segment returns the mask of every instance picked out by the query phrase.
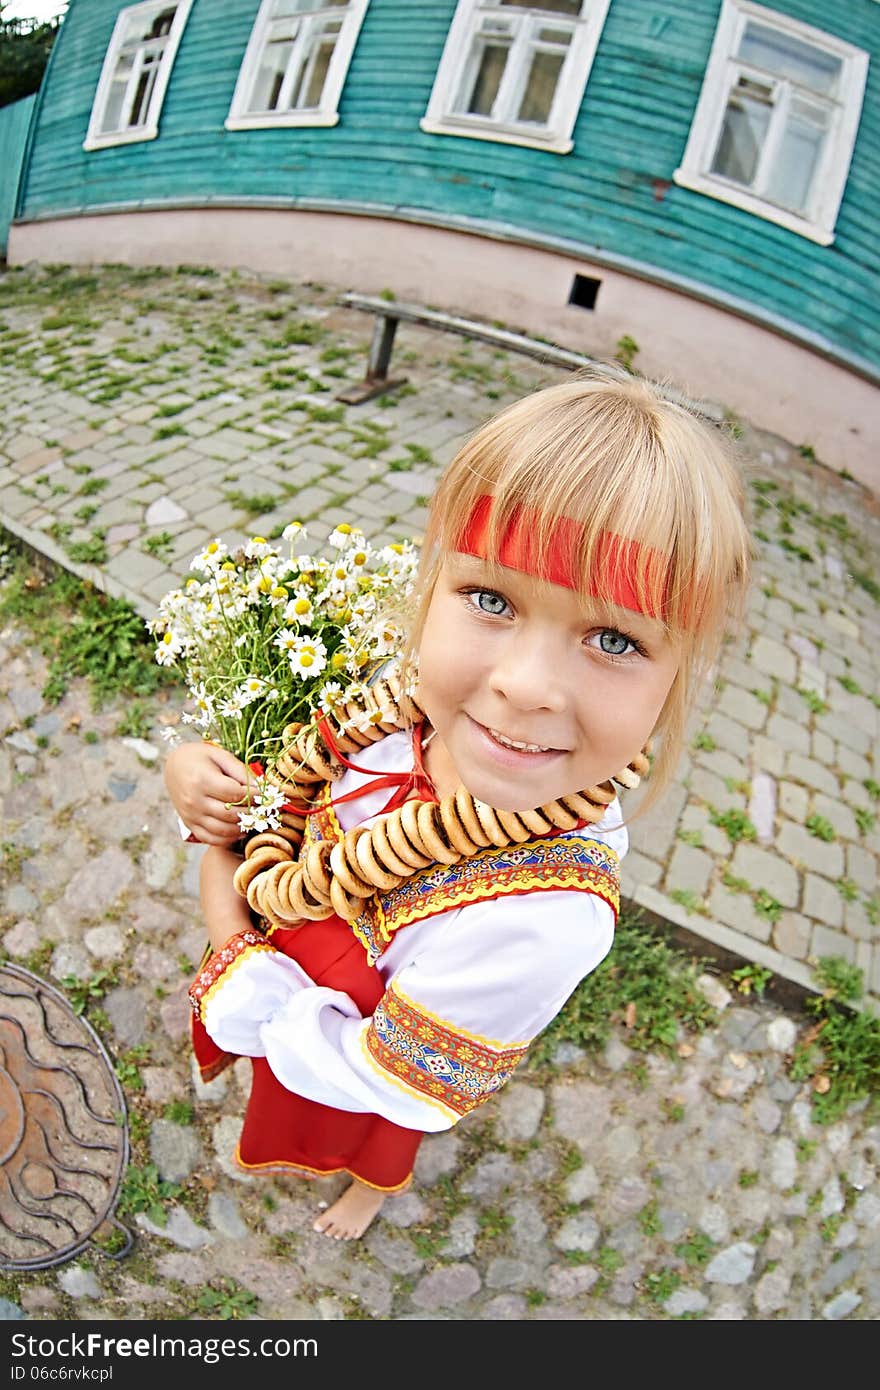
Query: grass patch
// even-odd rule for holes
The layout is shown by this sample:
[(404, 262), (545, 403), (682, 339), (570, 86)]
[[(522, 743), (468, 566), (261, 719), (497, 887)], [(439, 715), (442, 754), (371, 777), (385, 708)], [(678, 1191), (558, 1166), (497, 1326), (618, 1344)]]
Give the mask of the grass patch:
[(560, 1014), (530, 1050), (530, 1068), (548, 1064), (557, 1045), (564, 1040), (595, 1051), (603, 1048), (616, 1024), (626, 1024), (626, 1044), (639, 1051), (657, 1048), (673, 1055), (680, 1025), (692, 1032), (702, 1032), (715, 1022), (717, 1015), (695, 983), (707, 964), (667, 944), (642, 923), (639, 912), (622, 913), (611, 954), (579, 987)]
[(164, 1227), (168, 1222), (164, 1205), (165, 1201), (174, 1199), (180, 1195), (181, 1189), (179, 1185), (160, 1179), (158, 1169), (154, 1163), (147, 1163), (141, 1169), (134, 1165), (129, 1166), (123, 1178), (118, 1206), (118, 1214), (123, 1217), (145, 1212), (149, 1220), (155, 1225)]
[(790, 1066), (790, 1076), (797, 1081), (810, 1080), (813, 1094), (813, 1117), (818, 1123), (827, 1124), (839, 1119), (852, 1104), (867, 1099), (875, 1115), (880, 1107), (880, 1019), (855, 1008), (863, 993), (863, 971), (840, 957), (826, 957), (818, 963), (814, 973), (822, 993), (807, 1000), (805, 1007), (816, 1019), (797, 1043)]
[(282, 502), (283, 498), (272, 494), (248, 494), (240, 490), (231, 490), (224, 493), (224, 498), (230, 505), (238, 508), (254, 516), (272, 511)]
[(836, 833), (834, 827), (828, 819), (818, 814), (813, 814), (805, 820), (805, 827), (809, 833), (825, 842), (833, 842), (836, 838)]
[(95, 709), (115, 696), (149, 695), (162, 686), (175, 683), (172, 677), (155, 663), (153, 645), (146, 632), (142, 618), (124, 601), (111, 597), (65, 571), (46, 576), (13, 546), (14, 563), (0, 590), (0, 622), (15, 622), (27, 629), (49, 663), (48, 677), (42, 693), (44, 698), (56, 703), (77, 676), (89, 680)]
[(737, 809), (732, 809), (722, 813), (710, 806), (710, 817), (713, 824), (723, 829), (733, 843), (743, 840), (754, 841), (757, 836), (756, 828), (745, 812)]

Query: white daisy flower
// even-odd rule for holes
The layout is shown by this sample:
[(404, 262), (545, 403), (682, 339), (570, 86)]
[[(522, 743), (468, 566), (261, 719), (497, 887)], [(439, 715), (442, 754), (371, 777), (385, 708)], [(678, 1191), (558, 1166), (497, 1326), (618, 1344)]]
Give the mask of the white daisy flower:
[(293, 622), (302, 627), (310, 627), (314, 619), (314, 606), (308, 593), (303, 587), (298, 587), (295, 591), (294, 596), (286, 605), (283, 612), (283, 617), (286, 622)]
[(219, 711), (220, 715), (226, 718), (236, 719), (240, 717), (248, 702), (241, 699), (240, 691), (234, 691), (232, 695), (219, 706)]
[(239, 824), (242, 831), (258, 830), (262, 831), (277, 827), (280, 823), (280, 813), (286, 803), (286, 795), (279, 786), (263, 777), (258, 777), (251, 789), (251, 798), (250, 805), (239, 812)]
[(170, 666), (174, 664), (177, 658), (184, 649), (185, 643), (178, 633), (172, 629), (168, 629), (162, 635), (159, 641), (155, 655), (156, 662), (162, 666)]
[(288, 652), (288, 657), (293, 674), (305, 680), (320, 674), (327, 665), (327, 655), (325, 646), (319, 638), (308, 638), (298, 637), (296, 641), (296, 647)]
[(269, 682), (255, 674), (245, 678), (239, 687), (238, 692), (246, 703), (250, 703), (264, 695), (268, 694), (270, 687)]
[(190, 569), (198, 571), (209, 575), (214, 573), (226, 559), (228, 555), (228, 548), (221, 538), (214, 538), (190, 561)]
[(194, 710), (190, 720), (199, 727), (206, 728), (213, 723), (215, 716), (215, 702), (203, 683), (198, 683), (191, 687), (189, 692), (194, 704)]
[(298, 635), (292, 628), (283, 628), (278, 631), (273, 639), (273, 645), (280, 650), (288, 652), (295, 651), (299, 640)]
[(284, 528), (282, 535), (282, 539), (289, 541), (299, 538), (304, 540), (306, 533), (306, 529), (299, 521), (294, 521)]
[(342, 686), (338, 681), (330, 680), (325, 683), (320, 690), (318, 700), (321, 705), (331, 709), (342, 699)]
[(276, 553), (270, 543), (264, 538), (260, 536), (254, 536), (249, 539), (244, 551), (247, 558), (260, 558), (274, 555)]
[(328, 539), (328, 544), (339, 550), (347, 549), (354, 542), (355, 531), (348, 523), (341, 523), (333, 530)]

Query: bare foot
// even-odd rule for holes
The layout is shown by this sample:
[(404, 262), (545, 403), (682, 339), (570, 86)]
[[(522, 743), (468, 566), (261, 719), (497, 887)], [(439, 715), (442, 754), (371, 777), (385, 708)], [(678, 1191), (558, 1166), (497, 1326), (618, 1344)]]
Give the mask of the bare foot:
[(383, 1204), (386, 1194), (353, 1180), (352, 1184), (332, 1206), (314, 1221), (313, 1229), (338, 1239), (357, 1239), (364, 1233)]

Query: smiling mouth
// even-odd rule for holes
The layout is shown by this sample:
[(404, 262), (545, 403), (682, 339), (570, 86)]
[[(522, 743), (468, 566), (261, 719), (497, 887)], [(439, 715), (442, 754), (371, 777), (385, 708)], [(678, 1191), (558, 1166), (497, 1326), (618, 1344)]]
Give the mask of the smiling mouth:
[(515, 752), (527, 754), (544, 754), (562, 751), (552, 746), (512, 739), (499, 731), (489, 726), (483, 725), (485, 732), (502, 747), (509, 749)]

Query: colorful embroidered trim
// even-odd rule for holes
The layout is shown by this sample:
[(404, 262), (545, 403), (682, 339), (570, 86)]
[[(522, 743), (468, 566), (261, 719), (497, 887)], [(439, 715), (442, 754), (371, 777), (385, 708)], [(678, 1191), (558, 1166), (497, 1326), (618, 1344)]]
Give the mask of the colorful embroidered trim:
[(258, 952), (275, 952), (275, 948), (257, 931), (248, 930), (231, 937), (219, 951), (211, 955), (205, 966), (199, 971), (188, 992), (193, 1012), (200, 1021), (204, 1023), (204, 1010), (210, 998), (219, 986), (222, 976), (238, 966), (248, 956)]
[(453, 865), (431, 865), (389, 892), (366, 900), (363, 913), (352, 924), (352, 930), (365, 948), (370, 965), (376, 962), (397, 930), (413, 922), (469, 904), (515, 894), (558, 889), (582, 891), (597, 895), (611, 907), (616, 917), (619, 911), (619, 857), (605, 842), (585, 836), (569, 835), (538, 839), (500, 849), (491, 847)]
[[(602, 578), (593, 582), (589, 592), (611, 600), (624, 608), (654, 617), (663, 617), (668, 581), (668, 558), (661, 551), (632, 539), (605, 532), (599, 538), (595, 560), (595, 573)], [(558, 516), (552, 524), (552, 540), (545, 554), (537, 552), (538, 514), (526, 509), (516, 509), (503, 533), (498, 537), (497, 558), (500, 564), (571, 589), (579, 589), (580, 551), (582, 526), (571, 518)], [(456, 550), (480, 558), (486, 557), (493, 497), (484, 495), (478, 498), (463, 531), (456, 541)]]
[(311, 812), (306, 819), (301, 855), (304, 855), (310, 845), (316, 842), (328, 840), (334, 842), (343, 838), (343, 832), (332, 802), (330, 784), (326, 784), (320, 794), (318, 807)]
[(527, 1044), (495, 1046), (436, 1018), (397, 991), (392, 983), (374, 1012), (365, 1040), (367, 1052), (381, 1068), (423, 1098), (438, 1102), (459, 1119), (483, 1103), (503, 1086), (526, 1053)]

